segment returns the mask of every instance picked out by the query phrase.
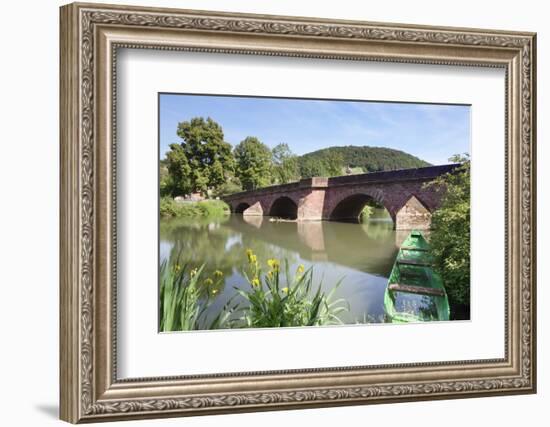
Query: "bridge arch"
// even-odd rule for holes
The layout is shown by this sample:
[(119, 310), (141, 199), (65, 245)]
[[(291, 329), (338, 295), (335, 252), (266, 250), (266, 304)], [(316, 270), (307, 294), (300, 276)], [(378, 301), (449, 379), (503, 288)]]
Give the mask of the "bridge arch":
[(270, 208), (269, 212), (269, 216), (276, 217), (293, 220), (298, 218), (298, 206), (295, 201), (285, 195), (274, 200)]
[(245, 210), (249, 208), (250, 206), (251, 205), (245, 202), (240, 202), (242, 203), (237, 204), (234, 210), (234, 213), (239, 214), (243, 214)]
[(389, 214), (395, 226), (395, 218), (390, 209), (387, 208), (382, 201), (366, 193), (361, 192), (345, 196), (337, 203), (329, 214), (328, 219), (332, 221), (347, 222), (360, 222), (360, 215), (364, 207), (370, 204), (381, 205)]

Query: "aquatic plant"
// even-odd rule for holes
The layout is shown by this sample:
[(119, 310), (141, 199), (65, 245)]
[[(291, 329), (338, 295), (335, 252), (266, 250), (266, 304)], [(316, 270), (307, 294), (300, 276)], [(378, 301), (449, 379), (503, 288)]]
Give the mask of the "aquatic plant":
[(313, 289), (313, 268), (306, 269), (302, 264), (291, 274), (288, 262), (284, 260), (284, 272), (279, 260), (274, 258), (267, 261), (267, 271), (263, 270), (259, 263), (256, 255), (249, 249), (247, 252), (248, 264), (242, 273), (250, 286), (246, 290), (235, 288), (237, 293), (246, 301), (231, 309), (236, 313), (240, 313), (240, 317), (232, 321), (241, 327), (280, 327), (326, 325), (343, 323), (337, 315), (349, 309), (347, 302), (342, 299), (333, 300), (334, 294), (340, 283), (336, 284), (328, 294), (322, 291), (320, 282), (316, 290)]
[(223, 311), (210, 322), (206, 317), (206, 311), (213, 299), (219, 291), (219, 285), (223, 278), (223, 274), (220, 270), (215, 271), (212, 277), (203, 278), (204, 264), (198, 268), (191, 268), (186, 265), (181, 265), (178, 260), (170, 264), (166, 260), (161, 264), (160, 273), (160, 330), (164, 332), (204, 329), (216, 329), (223, 328), (230, 314)]
[[(173, 262), (163, 261), (160, 270), (160, 330), (164, 332), (175, 331), (233, 328), (307, 326), (341, 324), (339, 314), (349, 309), (349, 304), (343, 299), (332, 299), (340, 281), (328, 293), (322, 292), (322, 282), (314, 289), (312, 268), (307, 269), (302, 265), (298, 266), (294, 272), (290, 273), (289, 262), (285, 260), (283, 269), (280, 261), (275, 258), (267, 259), (265, 272), (261, 267), (256, 254), (250, 248), (247, 252), (247, 264), (243, 272), (249, 286), (245, 289), (235, 288), (236, 293), (213, 319), (207, 317), (208, 309), (219, 292), (220, 286), (224, 279), (224, 273), (217, 269), (209, 277), (205, 277), (205, 265), (195, 268), (178, 263), (179, 257), (175, 257)], [(236, 302), (236, 296), (241, 296), (242, 300)]]

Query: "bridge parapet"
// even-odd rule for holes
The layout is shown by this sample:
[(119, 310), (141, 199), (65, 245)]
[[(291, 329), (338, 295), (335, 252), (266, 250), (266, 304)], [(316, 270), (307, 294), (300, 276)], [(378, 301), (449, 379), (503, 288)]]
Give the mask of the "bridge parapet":
[(333, 177), (328, 178), (328, 186), (347, 185), (384, 182), (391, 182), (417, 180), (427, 181), (432, 180), (444, 174), (451, 172), (461, 164), (446, 164), (448, 165), (431, 166), (419, 168), (406, 169), (402, 169), (387, 171), (373, 172), (361, 174), (349, 175)]

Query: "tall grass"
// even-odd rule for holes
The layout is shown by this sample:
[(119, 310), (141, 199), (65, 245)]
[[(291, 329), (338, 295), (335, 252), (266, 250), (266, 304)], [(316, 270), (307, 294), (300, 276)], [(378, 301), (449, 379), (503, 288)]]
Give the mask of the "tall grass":
[(252, 251), (247, 250), (248, 265), (243, 273), (250, 287), (246, 290), (236, 289), (239, 295), (245, 300), (245, 304), (237, 307), (235, 311), (240, 312), (241, 327), (280, 327), (326, 325), (343, 323), (337, 315), (349, 309), (346, 301), (342, 299), (332, 301), (334, 294), (340, 283), (339, 281), (327, 295), (321, 289), (321, 282), (316, 289), (313, 289), (313, 272), (312, 268), (305, 270), (303, 266), (299, 266), (295, 272), (291, 274), (287, 261), (285, 260), (285, 271), (282, 275), (280, 261), (276, 259), (267, 260), (268, 271), (264, 272), (258, 262), (257, 257)]

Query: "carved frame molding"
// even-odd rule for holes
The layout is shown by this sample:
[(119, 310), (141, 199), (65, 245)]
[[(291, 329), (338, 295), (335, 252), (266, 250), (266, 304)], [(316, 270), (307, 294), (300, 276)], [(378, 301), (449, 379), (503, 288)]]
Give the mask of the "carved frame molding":
[[(529, 33), (429, 27), (302, 18), (86, 4), (73, 4), (61, 7), (61, 215), (60, 346), (61, 419), (72, 422), (205, 414), (258, 410), (448, 398), (500, 394), (534, 393), (536, 388), (535, 213), (535, 34)], [(340, 59), (493, 67), (506, 68), (507, 141), (506, 190), (506, 338), (504, 359), (356, 367), (163, 378), (146, 378), (126, 381), (116, 380), (116, 184), (116, 149), (116, 50), (121, 47)]]

